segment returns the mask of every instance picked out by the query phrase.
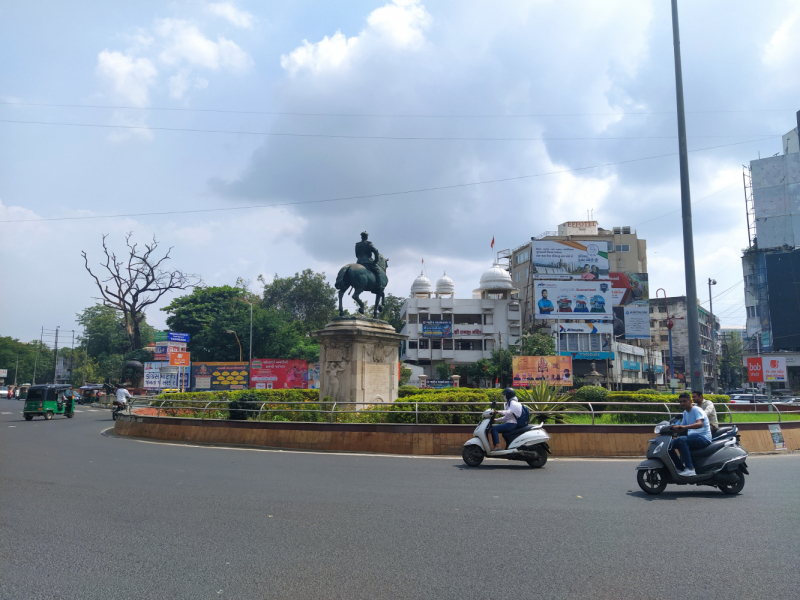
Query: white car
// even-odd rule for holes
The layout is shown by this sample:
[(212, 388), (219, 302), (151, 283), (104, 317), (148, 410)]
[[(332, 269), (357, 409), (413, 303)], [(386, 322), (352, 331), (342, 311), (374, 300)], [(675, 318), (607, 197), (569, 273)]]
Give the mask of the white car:
[(766, 395), (754, 394), (735, 394), (730, 396), (730, 404), (743, 403), (764, 403), (769, 401)]
[(9, 396), (9, 390), (8, 386), (0, 386), (0, 397), (8, 398)]

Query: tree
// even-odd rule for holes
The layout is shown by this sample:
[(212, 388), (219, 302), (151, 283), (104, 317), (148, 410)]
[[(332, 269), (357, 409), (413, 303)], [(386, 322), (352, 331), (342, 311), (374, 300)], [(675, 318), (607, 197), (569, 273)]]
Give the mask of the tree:
[(0, 337), (0, 368), (8, 369), (8, 376), (5, 384), (13, 384), (16, 369), (17, 384), (30, 383), (51, 383), (53, 374), (53, 352), (37, 339), (28, 343), (22, 342), (17, 339), (9, 337)]
[(435, 367), (434, 367), (437, 375), (437, 379), (442, 380), (447, 380), (451, 378), (452, 372), (452, 365), (443, 361), (436, 363)]
[(286, 314), (290, 320), (301, 322), (306, 332), (321, 329), (337, 314), (336, 290), (326, 280), (324, 273), (315, 273), (309, 268), (290, 277), (281, 278), (276, 274), (271, 283), (266, 283), (263, 277), (259, 275), (259, 279), (264, 285), (262, 306), (267, 309), (280, 311)]
[(742, 360), (743, 344), (740, 335), (734, 334), (723, 336), (722, 351), (722, 356), (719, 367), (719, 382), (724, 388), (733, 389), (741, 387), (743, 379), (743, 364)]
[(144, 321), (146, 308), (155, 303), (168, 292), (175, 290), (184, 290), (201, 284), (201, 280), (198, 276), (185, 273), (179, 270), (165, 270), (163, 264), (170, 259), (171, 246), (161, 258), (156, 256), (158, 243), (154, 235), (151, 243), (145, 245), (142, 251), (136, 243), (132, 243), (132, 232), (125, 235), (128, 256), (126, 260), (117, 257), (116, 253), (108, 249), (106, 233), (101, 238), (106, 261), (100, 265), (108, 273), (108, 277), (102, 279), (91, 270), (85, 250), (81, 252), (87, 270), (100, 291), (103, 305), (119, 311), (124, 318), (129, 350), (136, 350), (142, 347), (140, 324)]
[(521, 338), (515, 349), (518, 355), (525, 356), (553, 356), (556, 352), (556, 347), (554, 339), (549, 334), (541, 333), (532, 333), (524, 334)]
[(379, 318), (386, 321), (394, 327), (397, 332), (401, 331), (405, 323), (405, 321), (401, 319), (402, 313), (401, 309), (404, 303), (404, 299), (388, 293), (385, 297), (382, 310), (379, 315)]

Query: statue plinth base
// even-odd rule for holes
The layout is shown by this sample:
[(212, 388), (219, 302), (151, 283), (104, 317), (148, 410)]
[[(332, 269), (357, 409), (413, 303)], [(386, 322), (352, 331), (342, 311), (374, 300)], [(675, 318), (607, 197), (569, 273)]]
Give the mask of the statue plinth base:
[(320, 398), (328, 397), (334, 401), (345, 404), (351, 403), (366, 404), (386, 403), (395, 401), (398, 397), (400, 341), (407, 339), (406, 335), (398, 334), (390, 324), (380, 320), (358, 316), (336, 318), (323, 329), (312, 334), (320, 343)]

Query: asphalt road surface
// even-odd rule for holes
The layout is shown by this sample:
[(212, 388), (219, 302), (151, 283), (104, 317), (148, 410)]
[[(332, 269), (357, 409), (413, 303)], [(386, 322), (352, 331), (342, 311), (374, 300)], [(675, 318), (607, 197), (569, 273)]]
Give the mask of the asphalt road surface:
[(250, 599), (503, 598), (798, 598), (800, 590), (800, 455), (750, 457), (750, 476), (741, 496), (727, 496), (714, 489), (670, 486), (662, 496), (648, 497), (637, 489), (633, 460), (552, 460), (536, 471), (519, 462), (487, 461), (479, 468), (467, 468), (460, 459), (394, 457), (216, 448), (146, 442), (101, 434), (113, 425), (109, 411), (79, 406), (75, 419), (22, 420), (22, 402), (0, 400), (0, 599)]

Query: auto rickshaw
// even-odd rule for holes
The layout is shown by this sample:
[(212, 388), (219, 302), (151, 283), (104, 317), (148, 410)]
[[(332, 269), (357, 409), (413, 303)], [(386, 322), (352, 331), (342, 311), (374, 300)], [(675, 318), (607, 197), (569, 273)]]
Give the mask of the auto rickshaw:
[(52, 419), (54, 415), (63, 415), (71, 419), (74, 415), (74, 401), (71, 386), (67, 384), (34, 385), (29, 388), (23, 413), (25, 420), (30, 421), (35, 416), (42, 416), (47, 420)]

